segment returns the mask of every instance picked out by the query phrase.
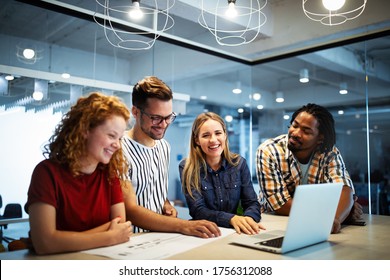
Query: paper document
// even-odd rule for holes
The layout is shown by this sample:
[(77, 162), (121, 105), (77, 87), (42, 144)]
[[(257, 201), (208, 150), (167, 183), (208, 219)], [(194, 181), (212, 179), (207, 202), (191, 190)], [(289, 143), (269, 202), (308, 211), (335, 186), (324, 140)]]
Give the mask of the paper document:
[(196, 237), (173, 233), (166, 233), (150, 232), (131, 237), (130, 241), (128, 242), (108, 247), (105, 247), (83, 251), (83, 253), (104, 256), (113, 259), (120, 259), (124, 260), (131, 259), (137, 260), (156, 259), (164, 259), (176, 254), (181, 253), (206, 244), (214, 241), (234, 233), (235, 229), (221, 228), (221, 237), (209, 238), (205, 239)]

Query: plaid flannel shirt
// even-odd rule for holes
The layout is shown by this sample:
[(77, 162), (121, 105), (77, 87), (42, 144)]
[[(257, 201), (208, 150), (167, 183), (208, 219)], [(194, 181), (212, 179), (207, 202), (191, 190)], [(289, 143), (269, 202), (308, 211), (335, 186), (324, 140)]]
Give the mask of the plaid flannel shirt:
[[(259, 198), (262, 212), (276, 210), (280, 208), (290, 199), (294, 196), (296, 186), (300, 185), (303, 176), (298, 163), (291, 151), (287, 148), (288, 136), (285, 134), (266, 141), (258, 147), (256, 155), (256, 170), (260, 188)], [(336, 182), (341, 182), (354, 190), (352, 181), (347, 171), (341, 155), (338, 149), (334, 146), (332, 150), (325, 153), (318, 151), (313, 155), (308, 171), (308, 184), (316, 184)]]

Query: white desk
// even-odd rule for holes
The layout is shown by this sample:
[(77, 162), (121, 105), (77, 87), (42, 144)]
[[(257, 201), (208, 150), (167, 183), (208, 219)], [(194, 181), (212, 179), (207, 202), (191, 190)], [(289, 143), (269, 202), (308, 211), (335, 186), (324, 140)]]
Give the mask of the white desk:
[[(328, 241), (301, 249), (282, 255), (270, 253), (231, 244), (237, 234), (232, 235), (212, 243), (172, 257), (169, 259), (186, 259), (209, 260), (217, 259), (226, 260), (232, 260), (237, 259), (242, 260), (265, 259), (273, 260), (277, 259), (334, 260), (354, 260), (383, 259), (390, 260), (390, 243), (388, 239), (390, 232), (390, 216), (365, 215), (367, 226), (354, 226), (352, 225), (344, 226), (339, 234), (332, 234)], [(262, 222), (268, 230), (279, 229), (285, 229), (288, 217), (268, 215), (262, 215)]]
[[(331, 235), (329, 241), (291, 252), (284, 255), (270, 253), (230, 244), (238, 234), (233, 234), (196, 248), (170, 257), (167, 259), (182, 260), (245, 260), (266, 259), (271, 260), (275, 259), (334, 260), (380, 260), (378, 259), (390, 260), (390, 243), (388, 239), (390, 231), (390, 216), (365, 215), (367, 226), (347, 226), (343, 227), (341, 233)], [(42, 260), (55, 259), (59, 260), (68, 259), (106, 259), (103, 257), (77, 252), (73, 253), (59, 254), (44, 256), (38, 256), (26, 250), (19, 251), (0, 253), (0, 259), (5, 260), (28, 259)], [(262, 223), (270, 230), (277, 229), (284, 229), (288, 218), (279, 216), (269, 215), (263, 215)]]

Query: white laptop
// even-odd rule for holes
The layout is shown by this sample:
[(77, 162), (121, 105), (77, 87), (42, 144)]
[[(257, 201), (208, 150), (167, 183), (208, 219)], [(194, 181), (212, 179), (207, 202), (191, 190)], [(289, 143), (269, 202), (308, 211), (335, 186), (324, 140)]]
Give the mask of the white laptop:
[[(327, 240), (331, 232), (343, 184), (341, 183), (327, 183), (325, 184), (301, 185), (296, 188), (291, 208), (286, 231), (275, 230), (273, 231), (262, 230), (258, 235), (241, 235), (237, 237), (233, 244), (241, 245), (261, 250), (282, 254), (294, 250), (325, 241)], [(264, 226), (267, 227), (266, 223)]]

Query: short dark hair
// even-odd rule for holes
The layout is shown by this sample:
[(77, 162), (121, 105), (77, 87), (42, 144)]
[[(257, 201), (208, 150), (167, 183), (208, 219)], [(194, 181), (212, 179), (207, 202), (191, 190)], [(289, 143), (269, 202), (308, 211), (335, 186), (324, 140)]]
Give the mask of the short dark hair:
[(147, 106), (147, 100), (151, 98), (155, 98), (160, 100), (167, 101), (171, 100), (173, 98), (173, 94), (171, 90), (163, 81), (158, 78), (154, 76), (147, 76), (135, 84), (133, 88), (132, 97), (132, 105), (142, 109), (145, 109)]
[(303, 106), (299, 109), (293, 113), (290, 123), (292, 124), (295, 119), (301, 112), (305, 112), (315, 117), (319, 124), (319, 133), (324, 136), (324, 140), (319, 150), (322, 152), (328, 151), (332, 149), (336, 142), (336, 134), (334, 124), (334, 119), (332, 115), (325, 107), (313, 103), (309, 103)]

